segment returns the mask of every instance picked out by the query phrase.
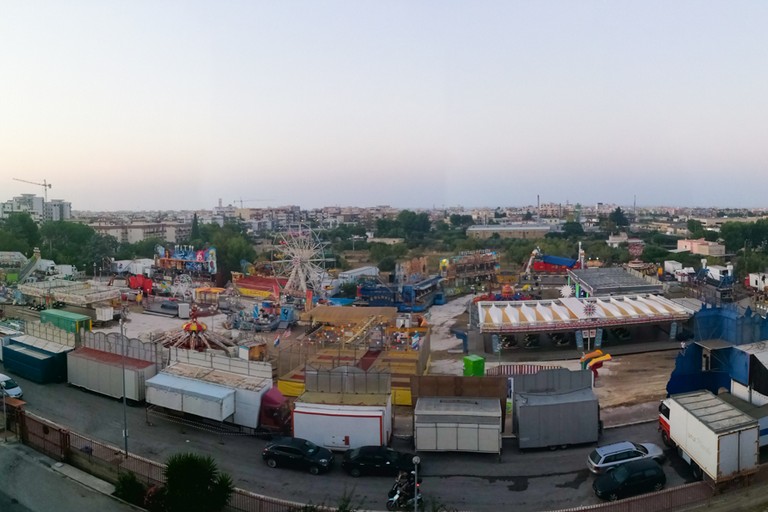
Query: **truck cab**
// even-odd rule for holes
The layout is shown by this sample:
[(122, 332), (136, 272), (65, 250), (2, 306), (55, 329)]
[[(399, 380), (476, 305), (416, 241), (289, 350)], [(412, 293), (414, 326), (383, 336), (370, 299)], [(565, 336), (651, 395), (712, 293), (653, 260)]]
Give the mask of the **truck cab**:
[(292, 413), (289, 401), (276, 387), (272, 387), (262, 396), (257, 431), (257, 436), (265, 439), (269, 439), (276, 435), (281, 436), (290, 436), (292, 428)]
[(659, 408), (658, 424), (658, 429), (660, 433), (664, 444), (669, 447), (674, 447), (675, 445), (674, 441), (672, 441), (670, 434), (670, 421), (669, 423), (670, 409), (668, 403), (669, 398), (664, 400), (660, 401)]

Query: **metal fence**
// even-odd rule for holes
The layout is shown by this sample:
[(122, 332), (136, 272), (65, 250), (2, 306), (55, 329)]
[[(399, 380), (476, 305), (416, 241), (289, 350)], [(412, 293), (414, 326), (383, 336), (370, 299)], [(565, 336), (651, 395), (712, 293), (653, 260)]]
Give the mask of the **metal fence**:
[[(45, 419), (28, 413), (23, 413), (19, 425), (20, 437), (25, 444), (59, 461), (65, 461), (75, 467), (114, 484), (117, 480), (120, 473), (131, 472), (143, 483), (148, 486), (162, 486), (165, 482), (165, 465), (130, 453), (127, 455), (118, 447), (83, 436)], [(229, 512), (284, 512), (301, 510), (305, 504), (264, 496), (236, 488), (226, 509)], [(336, 510), (331, 507), (312, 507), (319, 512)]]
[(658, 512), (673, 511), (685, 506), (689, 506), (694, 503), (703, 501), (713, 496), (713, 489), (706, 481), (693, 483), (667, 489), (651, 494), (647, 494), (627, 499), (593, 505), (562, 509), (556, 512), (578, 512), (589, 511), (612, 512)]

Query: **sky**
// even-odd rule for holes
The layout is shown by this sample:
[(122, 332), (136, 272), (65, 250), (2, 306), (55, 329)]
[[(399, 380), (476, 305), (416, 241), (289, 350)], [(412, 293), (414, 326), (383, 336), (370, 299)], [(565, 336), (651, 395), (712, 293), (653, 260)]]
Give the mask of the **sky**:
[(48, 198), (70, 201), (74, 210), (210, 209), (220, 202), (256, 208), (296, 204), (303, 208), (388, 205), (404, 208), (516, 206), (544, 203), (745, 207), (768, 207), (765, 185), (768, 161), (768, 1), (434, 0), (106, 1), (0, 1), (0, 202), (24, 193), (43, 194), (43, 187), (15, 180), (51, 183)]

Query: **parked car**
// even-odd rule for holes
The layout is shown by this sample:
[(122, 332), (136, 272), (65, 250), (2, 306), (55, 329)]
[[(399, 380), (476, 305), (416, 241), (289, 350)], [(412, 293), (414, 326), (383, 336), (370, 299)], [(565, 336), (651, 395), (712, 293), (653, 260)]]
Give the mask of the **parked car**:
[(287, 467), (306, 470), (315, 475), (330, 470), (333, 464), (334, 456), (330, 450), (320, 447), (310, 441), (300, 438), (282, 437), (267, 444), (262, 451), (262, 458), (270, 468)]
[(663, 450), (657, 445), (650, 443), (635, 443), (626, 441), (598, 447), (587, 456), (587, 467), (595, 474), (601, 473), (610, 468), (630, 461), (644, 459), (653, 459), (660, 463), (664, 461), (665, 457)]
[(4, 374), (0, 374), (0, 387), (2, 388), (2, 392), (7, 396), (13, 398), (21, 399), (23, 395), (23, 392), (20, 386), (10, 377)]
[[(341, 464), (342, 468), (353, 477), (358, 477), (362, 475), (397, 475), (399, 471), (410, 471), (414, 470), (413, 458), (414, 454), (394, 450), (385, 446), (370, 445), (348, 450), (344, 453)], [(419, 465), (419, 471), (421, 471), (421, 465)]]
[(593, 483), (593, 489), (599, 498), (613, 501), (621, 498), (653, 491), (660, 491), (666, 483), (666, 476), (661, 466), (653, 459), (648, 458), (633, 461), (614, 467), (596, 478)]

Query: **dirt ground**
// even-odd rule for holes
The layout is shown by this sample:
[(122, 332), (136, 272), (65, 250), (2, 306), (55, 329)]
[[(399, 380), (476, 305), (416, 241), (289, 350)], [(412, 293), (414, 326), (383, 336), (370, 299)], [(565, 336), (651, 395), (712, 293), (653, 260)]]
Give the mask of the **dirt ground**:
[(598, 377), (595, 382), (595, 391), (598, 397), (602, 408), (625, 406), (658, 401), (666, 396), (666, 385), (675, 364), (675, 358), (679, 352), (673, 350), (618, 356), (604, 364), (603, 368), (598, 370)]

